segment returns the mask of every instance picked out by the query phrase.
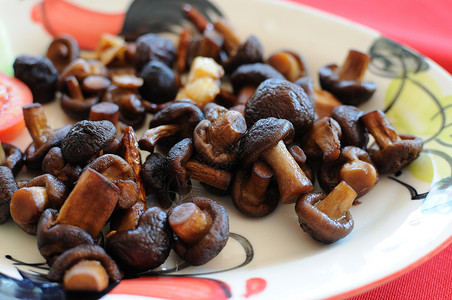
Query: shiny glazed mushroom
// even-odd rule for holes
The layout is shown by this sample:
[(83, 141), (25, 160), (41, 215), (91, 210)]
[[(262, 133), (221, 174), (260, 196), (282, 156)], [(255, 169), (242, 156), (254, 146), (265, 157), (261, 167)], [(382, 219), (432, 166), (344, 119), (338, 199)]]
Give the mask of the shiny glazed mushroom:
[(16, 182), (13, 174), (11, 170), (4, 166), (0, 166), (0, 224), (4, 223), (9, 219), (10, 213), (10, 204), (12, 196), (18, 188), (18, 186)]
[(7, 143), (2, 143), (0, 140), (0, 166), (5, 166), (10, 169), (15, 176), (21, 171), (24, 165), (25, 160), (25, 156), (20, 149), (12, 145)]

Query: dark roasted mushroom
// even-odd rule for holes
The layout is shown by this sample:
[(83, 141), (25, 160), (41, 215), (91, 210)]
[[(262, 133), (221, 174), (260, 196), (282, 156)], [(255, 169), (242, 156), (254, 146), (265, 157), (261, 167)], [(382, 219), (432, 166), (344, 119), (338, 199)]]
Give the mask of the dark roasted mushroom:
[(171, 249), (171, 235), (167, 219), (167, 213), (156, 206), (145, 211), (141, 216), (136, 228), (128, 230), (111, 233), (107, 236), (105, 249), (120, 266), (123, 271), (135, 273), (146, 271), (157, 267), (166, 261)]
[(335, 120), (329, 117), (323, 117), (315, 122), (311, 129), (306, 134), (303, 138), (303, 150), (308, 157), (313, 160), (333, 161), (339, 157), (341, 148), (341, 144), (340, 140), (342, 135), (341, 128)]
[(334, 108), (330, 116), (337, 121), (341, 128), (342, 133), (341, 142), (342, 147), (347, 146), (354, 146), (359, 147), (365, 149), (369, 141), (368, 132), (360, 118), (364, 113), (363, 111), (358, 108), (354, 106), (346, 105), (341, 105)]
[(324, 243), (332, 243), (347, 236), (352, 230), (354, 226), (354, 221), (349, 209), (356, 197), (356, 192), (349, 186), (345, 182), (341, 182), (338, 186), (331, 191), (328, 195), (323, 193), (309, 193), (302, 196), (297, 200), (295, 207), (295, 211), (298, 217), (301, 228), (315, 239)]
[(302, 88), (295, 84), (286, 80), (274, 79), (268, 79), (260, 84), (253, 95), (248, 100), (245, 107), (245, 117), (248, 127), (252, 125), (260, 119), (272, 117), (290, 120), (294, 128), (296, 137), (301, 136), (312, 127), (315, 118), (314, 107), (312, 103)]
[(140, 36), (135, 42), (136, 46), (135, 55), (134, 57), (136, 70), (140, 71), (146, 63), (153, 60), (157, 60), (162, 62), (169, 66), (172, 66), (175, 60), (176, 56), (175, 48), (172, 42), (168, 39), (160, 35), (153, 33), (148, 33)]
[(368, 153), (364, 150), (355, 146), (346, 146), (341, 151), (339, 158), (333, 161), (327, 162), (323, 162), (319, 165), (318, 172), (318, 180), (321, 187), (326, 193), (328, 193), (343, 180), (357, 192), (357, 197), (360, 197), (367, 193), (377, 182), (379, 178), (379, 175)]
[(42, 214), (39, 220), (37, 228), (37, 244), (39, 252), (46, 260), (46, 261), (50, 267), (57, 257), (65, 251), (82, 244), (95, 244), (94, 240), (88, 232), (78, 227), (66, 224), (57, 224), (56, 221), (59, 212), (55, 209), (47, 208)]
[(311, 101), (311, 102), (315, 103), (316, 99), (315, 90), (313, 81), (312, 77), (306, 76), (305, 76), (297, 79), (294, 83), (298, 85), (303, 88), (308, 97)]
[(23, 107), (24, 120), (27, 128), (32, 138), (32, 142), (25, 151), (25, 163), (28, 168), (40, 170), (43, 158), (52, 147), (59, 146), (61, 142), (71, 128), (73, 126), (69, 125), (62, 128), (53, 130), (52, 129), (42, 106), (38, 103), (34, 103)]
[(142, 166), (141, 175), (144, 184), (150, 192), (148, 193), (153, 193), (156, 197), (161, 207), (166, 209), (170, 207), (172, 203), (174, 197), (169, 186), (170, 182), (170, 175), (168, 162), (166, 158), (159, 153), (155, 152), (148, 155), (148, 156)]
[(319, 69), (319, 78), (322, 89), (329, 91), (340, 100), (343, 104), (354, 105), (356, 106), (365, 102), (371, 98), (377, 87), (374, 82), (366, 81), (362, 80), (370, 60), (370, 56), (357, 50), (350, 50), (346, 59), (342, 66), (339, 67), (337, 64), (328, 64)]
[(153, 152), (157, 144), (161, 144), (162, 140), (170, 138), (174, 141), (172, 142), (167, 142), (171, 145), (184, 138), (193, 136), (193, 130), (200, 121), (204, 119), (203, 112), (192, 101), (180, 100), (173, 103), (156, 113), (150, 122), (149, 129), (145, 132), (139, 140), (140, 149)]
[(26, 232), (35, 236), (38, 222), (40, 217), (45, 209), (50, 208), (59, 209), (65, 201), (68, 192), (66, 186), (60, 181), (50, 174), (43, 174), (27, 182), (25, 186), (15, 191), (11, 198), (10, 209), (11, 217), (18, 226)]
[(248, 131), (242, 139), (240, 143), (240, 150), (241, 161), (245, 167), (251, 167), (252, 164), (259, 159), (264, 160), (272, 169), (279, 188), (281, 203), (292, 203), (296, 201), (301, 194), (313, 191), (313, 186), (311, 182), (304, 173), (285, 146), (293, 141), (294, 133), (294, 129), (291, 123), (287, 120), (270, 117), (270, 118), (261, 119), (255, 123)]
[(223, 65), (227, 73), (232, 73), (235, 69), (241, 65), (246, 64), (250, 64), (254, 63), (263, 62), (263, 51), (261, 43), (257, 37), (251, 34), (241, 45), (237, 45)]
[(330, 117), (333, 110), (338, 106), (342, 105), (342, 103), (331, 93), (325, 90), (319, 89), (314, 89), (314, 109), (316, 114), (318, 118), (326, 117)]
[(106, 289), (108, 285), (109, 279), (113, 281), (117, 281), (122, 279), (123, 275), (115, 262), (105, 251), (102, 247), (95, 245), (89, 245), (83, 244), (66, 251), (56, 259), (47, 276), (49, 280), (57, 282), (63, 282), (65, 290), (82, 291), (95, 291), (99, 292)]
[(19, 55), (15, 60), (13, 64), (14, 76), (24, 82), (30, 89), (33, 95), (33, 101), (40, 103), (47, 103), (55, 99), (55, 93), (57, 88), (58, 72), (51, 61), (47, 57), (32, 55)]
[(67, 35), (62, 35), (55, 38), (50, 44), (47, 50), (46, 57), (51, 60), (53, 64), (60, 74), (64, 69), (68, 65), (79, 56), (79, 46), (77, 41), (71, 36), (66, 34)]
[(398, 171), (409, 164), (417, 158), (422, 150), (423, 146), (423, 140), (420, 138), (412, 135), (404, 134), (398, 134), (387, 119), (384, 113), (379, 110), (375, 110), (362, 115), (361, 119), (372, 136), (374, 137), (375, 143), (368, 148), (368, 152), (377, 167), (380, 174), (394, 173)]
[(5, 166), (9, 168), (12, 172), (15, 177), (19, 172), (20, 172), (24, 165), (25, 160), (25, 156), (20, 149), (10, 144), (0, 142), (0, 166)]
[(223, 191), (227, 190), (232, 179), (232, 173), (228, 171), (210, 166), (197, 160), (193, 159), (194, 149), (193, 141), (189, 138), (185, 138), (173, 146), (170, 150), (167, 157), (170, 173), (175, 178), (170, 178), (170, 180), (176, 180), (177, 188), (183, 195), (190, 191), (191, 187), (189, 183), (190, 179), (194, 179)]
[(226, 110), (225, 112), (220, 114), (216, 118), (202, 120), (194, 129), (193, 138), (194, 146), (200, 159), (208, 164), (224, 167), (231, 167), (236, 161), (238, 157), (236, 146), (241, 137), (245, 134), (247, 128), (244, 117), (238, 111)]
[(166, 102), (173, 100), (176, 96), (178, 87), (175, 76), (172, 70), (169, 66), (162, 62), (158, 60), (154, 60), (145, 64), (139, 74), (140, 77), (143, 78), (143, 85), (139, 89), (140, 95), (145, 99), (158, 104)]
[(99, 154), (99, 152), (115, 139), (117, 131), (115, 125), (109, 121), (93, 121), (83, 120), (76, 123), (68, 132), (61, 142), (61, 149), (64, 159), (68, 162), (74, 164), (84, 165), (91, 159)]
[(234, 206), (243, 214), (250, 217), (262, 217), (269, 214), (275, 210), (279, 203), (279, 194), (277, 185), (272, 182), (273, 172), (269, 166), (262, 161), (258, 160), (252, 166), (249, 175), (247, 169), (240, 169), (234, 176), (231, 195)]
[(10, 215), (10, 205), (11, 199), (13, 195), (17, 190), (18, 186), (14, 178), (12, 171), (8, 168), (4, 166), (0, 166), (0, 224), (5, 223), (8, 219)]
[(267, 59), (267, 63), (284, 75), (287, 80), (294, 82), (299, 78), (304, 77), (308, 75), (307, 65), (303, 58), (300, 54), (295, 51), (289, 50), (283, 50), (273, 54)]
[(82, 168), (78, 165), (71, 164), (65, 161), (62, 154), (60, 147), (52, 147), (47, 153), (42, 162), (42, 171), (52, 175), (69, 187), (73, 186), (80, 175)]
[(202, 265), (208, 262), (217, 256), (227, 243), (229, 236), (229, 217), (224, 207), (218, 203), (206, 197), (192, 197), (183, 200), (168, 212), (168, 221), (173, 231), (174, 249), (177, 254), (188, 263), (192, 265)]

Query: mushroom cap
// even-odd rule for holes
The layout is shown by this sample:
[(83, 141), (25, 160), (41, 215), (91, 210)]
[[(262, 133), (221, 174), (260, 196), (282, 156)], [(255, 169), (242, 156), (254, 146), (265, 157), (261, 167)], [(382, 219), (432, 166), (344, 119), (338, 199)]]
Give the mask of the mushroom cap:
[(158, 34), (152, 33), (148, 33), (140, 36), (135, 42), (136, 46), (136, 50), (134, 58), (135, 62), (135, 66), (137, 70), (141, 70), (146, 63), (152, 60), (157, 60), (162, 62), (169, 66), (173, 65), (176, 55), (176, 51), (174, 45), (172, 41)]
[(273, 79), (286, 79), (283, 75), (273, 67), (270, 65), (262, 63), (255, 63), (251, 64), (247, 64), (239, 66), (231, 75), (230, 78), (233, 89), (236, 94), (239, 92), (242, 87), (247, 86), (260, 86), (258, 85), (267, 79), (275, 78)]
[(79, 47), (78, 42), (71, 36), (67, 34), (58, 37), (53, 40), (49, 46), (47, 50), (46, 57), (52, 61), (56, 69), (60, 72), (70, 63), (74, 60), (79, 56)]
[[(218, 203), (206, 197), (202, 197), (190, 197), (185, 199), (178, 204), (189, 202), (192, 202), (198, 206), (200, 210), (209, 214), (212, 220), (212, 224), (208, 233), (197, 242), (191, 245), (189, 245), (173, 234), (174, 249), (177, 254), (188, 263), (192, 265), (202, 265), (208, 262), (218, 255), (227, 243), (229, 236), (229, 217), (224, 207)], [(167, 212), (169, 218), (174, 208)]]
[(106, 250), (118, 263), (124, 271), (136, 273), (146, 271), (155, 268), (164, 263), (170, 252), (171, 248), (171, 236), (166, 212), (157, 207), (152, 207), (145, 211), (140, 217), (137, 227), (130, 230), (120, 231), (109, 236), (106, 241)]
[(145, 64), (142, 69), (139, 75), (143, 80), (143, 85), (139, 89), (140, 94), (144, 99), (149, 100), (153, 102), (158, 104), (166, 102), (173, 100), (176, 96), (177, 92), (177, 85), (175, 77), (173, 72), (169, 66), (162, 62), (158, 60), (154, 60)]
[(82, 260), (92, 260), (99, 261), (106, 271), (110, 279), (114, 281), (121, 280), (123, 276), (115, 261), (107, 254), (103, 248), (97, 245), (82, 244), (66, 251), (59, 256), (52, 265), (52, 266), (47, 276), (49, 280), (57, 282), (62, 281), (65, 271), (67, 270)]
[(169, 167), (170, 173), (170, 181), (175, 180), (175, 182), (178, 186), (177, 190), (179, 190), (182, 194), (186, 194), (191, 189), (189, 176), (184, 166), (186, 162), (190, 159), (193, 153), (194, 149), (193, 141), (189, 138), (185, 138), (177, 143), (172, 147), (168, 153), (167, 159)]
[(10, 206), (11, 198), (14, 193), (18, 188), (18, 186), (15, 180), (14, 176), (12, 172), (8, 167), (4, 166), (0, 166), (0, 224), (5, 223), (8, 219), (10, 215)]
[(330, 218), (330, 217), (316, 208), (315, 204), (323, 199), (328, 195), (321, 193), (309, 193), (300, 197), (297, 201), (295, 207), (295, 211), (299, 219), (299, 223), (302, 229), (309, 234), (315, 239), (324, 243), (332, 243), (347, 236), (352, 230), (354, 226), (354, 220), (348, 210), (341, 218), (334, 220)]
[(37, 243), (38, 249), (49, 265), (52, 265), (53, 261), (61, 254), (67, 250), (82, 244), (94, 244), (94, 241), (90, 234), (85, 230), (69, 224), (57, 224), (56, 221), (59, 212), (55, 209), (48, 208), (42, 214), (38, 223), (37, 230)]
[(1, 146), (6, 156), (6, 161), (5, 166), (9, 168), (15, 176), (19, 173), (23, 166), (25, 161), (25, 156), (20, 149), (10, 144), (6, 143), (1, 143)]
[(341, 80), (338, 75), (339, 66), (336, 64), (327, 64), (319, 69), (319, 81), (322, 88), (330, 92), (344, 104), (357, 106), (369, 100), (374, 93), (377, 87), (376, 83), (368, 81)]
[(399, 134), (400, 140), (389, 145), (381, 149), (375, 144), (368, 148), (368, 151), (380, 174), (384, 174), (395, 173), (415, 160), (420, 154), (423, 148), (423, 141), (421, 138), (407, 134)]
[(234, 54), (228, 58), (225, 62), (223, 66), (226, 72), (230, 73), (234, 70), (241, 65), (245, 64), (249, 64), (259, 62), (263, 62), (263, 49), (260, 41), (255, 35), (250, 35), (243, 44), (241, 44)]
[(182, 125), (188, 131), (192, 131), (199, 122), (204, 119), (204, 115), (202, 111), (194, 102), (184, 101), (176, 101), (157, 112), (150, 121), (149, 128), (156, 127), (160, 125), (171, 124), (178, 124)]
[(284, 79), (268, 79), (261, 83), (253, 94), (248, 100), (245, 106), (245, 117), (248, 127), (249, 127), (261, 118), (274, 117), (288, 120), (293, 124), (296, 136), (300, 136), (305, 132), (312, 127), (315, 118), (314, 107), (312, 102), (302, 88), (298, 85)]
[(42, 174), (28, 181), (25, 187), (45, 187), (49, 202), (48, 203), (48, 207), (51, 208), (59, 209), (64, 202), (68, 194), (68, 190), (66, 186), (59, 180), (51, 174)]
[(259, 158), (262, 153), (276, 146), (282, 139), (286, 144), (290, 144), (293, 140), (295, 131), (292, 123), (285, 119), (280, 119), (273, 117), (269, 117), (267, 118), (258, 120), (248, 131), (242, 138), (239, 147), (240, 158), (245, 167), (249, 166)]
[(109, 121), (93, 121), (83, 120), (76, 123), (69, 131), (61, 142), (61, 149), (64, 159), (68, 162), (74, 164), (79, 164), (84, 165), (87, 161), (115, 139), (117, 131), (115, 125)]
[(362, 148), (366, 148), (369, 139), (367, 130), (360, 118), (364, 114), (362, 110), (354, 106), (350, 105), (341, 105), (334, 108), (330, 116), (337, 121), (341, 128), (342, 133), (341, 144), (343, 146), (354, 146)]

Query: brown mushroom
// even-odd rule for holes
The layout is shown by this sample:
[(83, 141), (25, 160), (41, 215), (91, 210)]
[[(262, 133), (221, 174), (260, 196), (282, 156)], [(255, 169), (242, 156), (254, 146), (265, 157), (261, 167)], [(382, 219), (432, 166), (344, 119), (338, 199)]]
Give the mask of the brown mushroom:
[(319, 89), (314, 89), (314, 109), (316, 114), (318, 118), (329, 117), (331, 116), (332, 112), (334, 109), (342, 104), (333, 94), (325, 90)]
[(57, 37), (51, 42), (47, 50), (46, 57), (50, 59), (60, 74), (65, 68), (68, 65), (79, 56), (79, 47), (78, 42), (71, 36), (66, 34)]
[(306, 134), (303, 138), (303, 150), (310, 159), (320, 161), (331, 161), (335, 160), (339, 157), (341, 148), (341, 137), (342, 133), (341, 128), (335, 120), (329, 117), (323, 117), (315, 122), (311, 129)]
[(57, 257), (67, 250), (68, 250), (82, 244), (94, 244), (95, 242), (92, 236), (85, 230), (73, 225), (56, 223), (58, 215), (58, 210), (54, 209), (48, 208), (42, 214), (39, 220), (37, 228), (37, 244), (39, 252), (46, 260), (46, 261), (50, 267)]
[(135, 67), (139, 72), (147, 62), (154, 60), (157, 60), (162, 62), (169, 66), (172, 66), (174, 61), (175, 61), (176, 55), (174, 44), (167, 38), (157, 34), (153, 33), (148, 33), (140, 36), (135, 42), (136, 46), (135, 54), (134, 59)]
[(240, 149), (241, 161), (245, 167), (250, 167), (253, 163), (259, 159), (264, 160), (272, 169), (279, 188), (280, 196), (281, 203), (292, 203), (296, 201), (301, 194), (313, 191), (313, 186), (311, 182), (297, 163), (287, 149), (286, 144), (293, 142), (294, 133), (294, 129), (291, 123), (284, 119), (280, 119), (269, 117), (258, 121), (251, 127), (242, 139), (240, 143)]
[(123, 275), (115, 262), (105, 251), (102, 247), (95, 245), (89, 245), (83, 244), (76, 247), (69, 249), (59, 256), (52, 266), (47, 276), (49, 280), (57, 282), (63, 282), (64, 286), (66, 290), (86, 291), (94, 291), (98, 292), (107, 289), (109, 279), (113, 281), (117, 281), (122, 279)]
[(301, 87), (291, 82), (284, 79), (268, 79), (261, 83), (254, 93), (247, 102), (245, 108), (245, 117), (248, 127), (252, 125), (260, 119), (272, 117), (290, 120), (294, 128), (296, 137), (300, 137), (312, 127), (315, 118), (314, 107), (312, 103), (304, 91)]
[(38, 103), (34, 103), (23, 107), (23, 111), (25, 123), (33, 141), (27, 148), (24, 153), (25, 155), (25, 163), (28, 168), (40, 170), (41, 168), (41, 164), (44, 157), (52, 147), (59, 146), (61, 142), (71, 128), (73, 126), (69, 125), (62, 128), (53, 130), (52, 129), (46, 115), (42, 105)]
[(362, 80), (370, 60), (370, 56), (362, 52), (355, 50), (350, 50), (344, 63), (340, 67), (336, 64), (328, 64), (319, 69), (319, 78), (322, 89), (329, 91), (344, 104), (353, 105), (357, 106), (369, 100), (375, 91), (377, 86), (374, 82)]
[(243, 214), (250, 217), (262, 217), (269, 214), (275, 210), (279, 203), (279, 193), (277, 185), (272, 182), (273, 176), (273, 172), (269, 166), (262, 161), (259, 160), (254, 162), (249, 172), (247, 169), (240, 169), (234, 176), (231, 195), (234, 206)]
[(297, 200), (295, 207), (295, 211), (298, 217), (301, 228), (315, 239), (324, 243), (332, 243), (347, 236), (352, 230), (354, 226), (354, 221), (349, 209), (356, 197), (356, 192), (344, 182), (340, 182), (329, 194), (319, 193), (309, 193), (302, 196)]
[(250, 35), (244, 42), (236, 47), (228, 58), (223, 64), (225, 71), (230, 74), (241, 65), (254, 63), (263, 62), (263, 49), (260, 41), (255, 35)]
[(66, 186), (60, 181), (50, 174), (43, 174), (27, 182), (25, 186), (15, 191), (11, 198), (10, 209), (11, 216), (15, 223), (22, 229), (29, 234), (36, 235), (37, 225), (40, 217), (45, 209), (50, 208), (59, 209), (65, 201), (68, 192)]
[(7, 143), (2, 143), (0, 140), (0, 166), (5, 166), (9, 168), (12, 172), (15, 177), (22, 169), (24, 165), (25, 160), (25, 156), (20, 149), (12, 145)]
[(304, 76), (297, 79), (294, 83), (298, 85), (303, 88), (311, 102), (315, 103), (316, 99), (315, 90), (313, 81), (312, 77), (308, 76)]
[(64, 159), (68, 162), (74, 164), (84, 165), (91, 159), (99, 155), (100, 151), (115, 139), (117, 131), (115, 125), (109, 121), (94, 121), (82, 120), (73, 125), (61, 142), (61, 149)]
[(9, 219), (10, 213), (10, 204), (12, 196), (17, 190), (18, 186), (14, 178), (12, 171), (8, 168), (4, 166), (0, 166), (0, 224), (4, 223)]
[(167, 213), (158, 207), (151, 207), (142, 214), (136, 227), (132, 229), (115, 232), (111, 233), (107, 236), (105, 249), (114, 260), (120, 265), (122, 270), (133, 273), (142, 272), (155, 268), (164, 263), (169, 255), (171, 248), (171, 235), (167, 219)]
[(194, 130), (193, 137), (194, 146), (198, 156), (203, 162), (221, 167), (231, 167), (236, 161), (238, 157), (236, 146), (241, 137), (245, 134), (247, 127), (243, 115), (236, 111), (228, 110), (223, 113), (219, 114), (217, 118), (205, 119), (198, 123)]
[(354, 106), (346, 105), (341, 105), (336, 107), (332, 110), (331, 117), (337, 121), (341, 128), (342, 134), (341, 140), (341, 144), (343, 147), (348, 145), (353, 146), (359, 147), (365, 149), (369, 141), (368, 132), (360, 118), (364, 113), (362, 110)]
[(343, 180), (357, 192), (357, 198), (362, 196), (372, 189), (379, 179), (379, 174), (368, 153), (364, 150), (355, 146), (346, 146), (341, 151), (339, 158), (333, 161), (320, 163), (318, 170), (318, 180), (321, 187), (326, 193), (328, 193)]
[(170, 180), (175, 179), (178, 186), (177, 190), (184, 194), (188, 193), (190, 191), (191, 187), (189, 183), (190, 178), (196, 180), (224, 191), (227, 190), (232, 179), (232, 173), (228, 171), (210, 166), (194, 159), (193, 158), (194, 147), (192, 139), (188, 138), (185, 138), (173, 146), (170, 150), (167, 157), (170, 173), (175, 178), (170, 178)]
[(398, 171), (409, 164), (417, 158), (422, 150), (423, 146), (423, 140), (420, 138), (412, 135), (404, 134), (398, 134), (387, 119), (384, 113), (379, 110), (374, 110), (361, 116), (361, 118), (369, 132), (373, 137), (376, 142), (367, 149), (380, 174), (394, 173)]
[(218, 203), (206, 197), (191, 197), (185, 199), (171, 209), (168, 213), (168, 218), (169, 224), (173, 232), (174, 249), (177, 254), (188, 263), (192, 265), (202, 265), (210, 261), (219, 254), (226, 244), (229, 237), (229, 217), (224, 207)]
[(42, 162), (42, 171), (52, 175), (65, 184), (67, 187), (72, 188), (79, 176), (83, 169), (78, 165), (71, 164), (66, 161), (63, 157), (60, 147), (52, 147), (47, 153)]
[(304, 77), (308, 75), (307, 65), (304, 59), (298, 52), (290, 50), (283, 50), (273, 54), (268, 58), (266, 63), (273, 67), (282, 74), (283, 74), (288, 81), (295, 82), (298, 78)]
[(141, 149), (146, 151), (153, 152), (157, 144), (161, 144), (162, 140), (171, 138), (174, 142), (167, 142), (172, 145), (176, 142), (184, 138), (191, 137), (193, 136), (193, 130), (200, 121), (204, 119), (204, 116), (202, 112), (193, 102), (183, 100), (181, 101), (177, 101), (166, 107), (155, 114), (150, 122), (149, 128), (142, 136), (138, 142)]

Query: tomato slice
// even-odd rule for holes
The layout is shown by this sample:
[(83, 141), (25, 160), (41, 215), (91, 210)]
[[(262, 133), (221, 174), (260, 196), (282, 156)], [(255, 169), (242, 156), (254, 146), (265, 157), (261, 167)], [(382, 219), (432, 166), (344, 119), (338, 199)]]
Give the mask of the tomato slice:
[(15, 78), (2, 73), (0, 73), (0, 142), (7, 142), (11, 141), (21, 133), (25, 126), (23, 115), (22, 107), (33, 102), (33, 97), (30, 89), (21, 81)]

